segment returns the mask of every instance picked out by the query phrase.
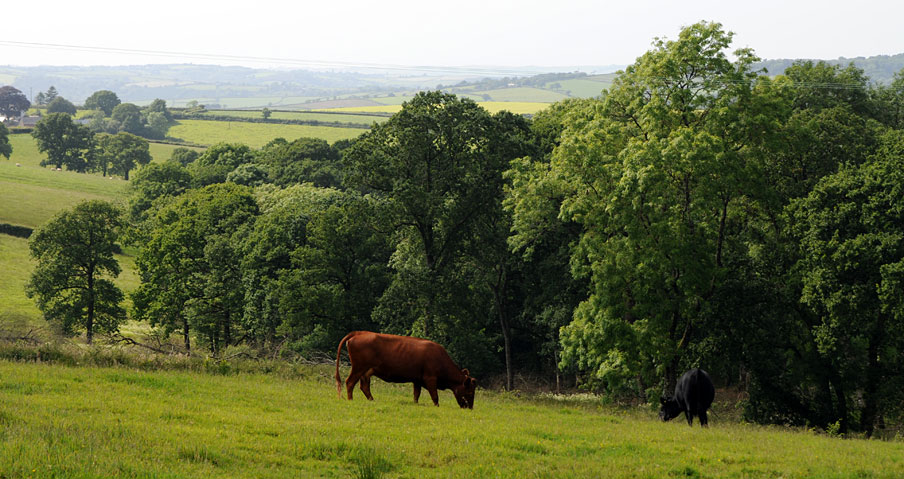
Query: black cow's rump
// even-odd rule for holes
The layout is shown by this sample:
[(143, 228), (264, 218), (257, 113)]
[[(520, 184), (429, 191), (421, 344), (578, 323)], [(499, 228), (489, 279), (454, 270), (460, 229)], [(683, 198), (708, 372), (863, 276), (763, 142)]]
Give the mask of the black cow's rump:
[(713, 401), (715, 392), (713, 384), (709, 376), (704, 370), (697, 368), (688, 371), (682, 375), (677, 384), (674, 396), (661, 399), (660, 419), (665, 422), (684, 412), (689, 426), (691, 426), (695, 415), (699, 418), (701, 426), (706, 427), (708, 423), (707, 412)]

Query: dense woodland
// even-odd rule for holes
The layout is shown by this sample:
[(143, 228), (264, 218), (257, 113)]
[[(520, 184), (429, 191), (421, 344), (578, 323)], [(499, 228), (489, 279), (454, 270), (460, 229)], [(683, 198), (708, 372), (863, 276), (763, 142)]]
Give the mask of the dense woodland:
[(904, 417), (904, 70), (885, 86), (876, 86), (859, 68), (802, 60), (773, 79), (753, 66), (760, 60), (747, 48), (728, 56), (732, 36), (715, 23), (700, 23), (684, 29), (675, 41), (659, 40), (598, 98), (561, 101), (529, 119), (506, 112), (491, 115), (472, 101), (440, 92), (421, 92), (390, 119), (352, 141), (330, 144), (318, 139), (274, 140), (258, 151), (239, 144), (217, 144), (201, 154), (179, 149), (167, 163), (149, 163), (135, 172), (127, 212), (100, 201), (81, 204), (38, 229), (29, 243), (39, 264), (28, 287), (47, 317), (68, 332), (113, 333), (127, 318), (122, 295), (108, 279), (120, 270), (111, 253), (116, 242), (136, 247), (141, 286), (133, 293), (130, 318), (150, 323), (161, 336), (178, 338), (181, 349), (219, 354), (239, 346), (270, 355), (330, 356), (345, 333), (362, 328), (436, 339), (479, 378), (503, 373), (510, 389), (516, 372), (530, 374), (605, 393), (607, 398), (657, 400), (688, 367), (704, 367), (721, 386), (739, 386), (748, 393), (744, 415), (753, 421), (872, 432)]

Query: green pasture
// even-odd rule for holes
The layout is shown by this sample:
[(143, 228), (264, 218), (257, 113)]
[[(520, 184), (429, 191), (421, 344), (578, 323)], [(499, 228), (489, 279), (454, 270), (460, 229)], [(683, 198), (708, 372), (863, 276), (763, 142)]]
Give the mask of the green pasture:
[(215, 365), (223, 374), (166, 371), (144, 372), (122, 368), (81, 367), (0, 361), (0, 457), (3, 477), (248, 478), (320, 477), (451, 478), (701, 478), (897, 478), (904, 475), (904, 442), (843, 440), (790, 429), (722, 423), (715, 419), (709, 429), (689, 428), (683, 422), (660, 423), (650, 408), (623, 410), (601, 406), (597, 399), (520, 398), (515, 395), (478, 390), (474, 411), (458, 409), (450, 392), (440, 391), (440, 407), (433, 407), (425, 392), (419, 405), (412, 402), (410, 385), (392, 385), (373, 379), (374, 402), (366, 401), (358, 390), (353, 401), (338, 399), (330, 365), (301, 367), (294, 375), (230, 374), (228, 362)]
[[(272, 111), (269, 119), (276, 120), (285, 120), (314, 121), (336, 123), (346, 123), (365, 124), (369, 125), (375, 122), (379, 123), (388, 119), (388, 117), (369, 115), (336, 114), (298, 111)], [(214, 110), (209, 114), (220, 116), (226, 116), (240, 118), (252, 118), (257, 119), (262, 118), (262, 114), (260, 110)]]
[(260, 148), (273, 139), (281, 137), (291, 141), (301, 137), (321, 138), (331, 143), (339, 140), (357, 137), (366, 130), (361, 129), (302, 125), (267, 124), (263, 123), (232, 122), (197, 120), (181, 120), (168, 131), (168, 136), (181, 139), (188, 142), (204, 145), (211, 145), (221, 142), (234, 142), (246, 144), (254, 148)]
[[(549, 103), (533, 102), (518, 102), (496, 101), (482, 101), (477, 103), (492, 113), (503, 110), (507, 110), (519, 114), (533, 114), (549, 106)], [(345, 107), (321, 110), (324, 111), (357, 112), (372, 112), (395, 113), (401, 110), (401, 105), (383, 105), (379, 106), (353, 107)]]
[[(184, 146), (162, 143), (149, 142), (149, 150), (154, 162), (162, 162), (168, 160), (172, 155), (173, 150)], [(203, 153), (204, 148), (186, 147)]]
[(522, 102), (545, 103), (550, 103), (562, 100), (568, 98), (567, 95), (558, 92), (536, 88), (526, 87), (515, 87), (513, 88), (504, 88), (492, 90), (487, 90), (474, 92), (474, 94), (481, 95), (485, 94), (490, 96), (493, 102)]
[[(576, 79), (564, 80), (551, 83), (558, 83), (559, 87), (556, 91), (567, 91), (571, 97), (590, 98), (599, 96), (603, 89), (611, 87), (611, 81), (599, 81), (580, 78), (582, 79)], [(546, 87), (550, 87), (549, 83)]]

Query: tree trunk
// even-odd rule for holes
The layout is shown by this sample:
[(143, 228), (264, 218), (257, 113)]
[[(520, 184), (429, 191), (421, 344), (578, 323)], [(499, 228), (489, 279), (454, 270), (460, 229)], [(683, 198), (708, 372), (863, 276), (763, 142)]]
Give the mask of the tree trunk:
[(94, 283), (93, 270), (94, 269), (89, 267), (87, 277), (88, 300), (87, 309), (86, 334), (87, 343), (92, 345), (93, 337), (93, 328), (95, 312)]
[(878, 388), (881, 375), (879, 360), (879, 348), (884, 330), (884, 319), (881, 315), (870, 338), (868, 349), (868, 362), (866, 374), (866, 382), (863, 395), (864, 407), (861, 416), (861, 429), (866, 432), (866, 437), (869, 438), (873, 435), (877, 414), (878, 416)]
[(183, 324), (183, 336), (185, 348), (189, 355), (191, 354), (191, 348), (189, 332), (189, 324), (187, 318), (183, 316), (182, 318)]

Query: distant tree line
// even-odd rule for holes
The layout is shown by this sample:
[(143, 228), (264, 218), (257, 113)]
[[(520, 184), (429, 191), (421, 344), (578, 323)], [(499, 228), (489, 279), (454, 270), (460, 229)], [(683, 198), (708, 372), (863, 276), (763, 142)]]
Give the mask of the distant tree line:
[[(904, 419), (904, 130), (900, 114), (904, 91), (904, 70), (887, 86), (875, 86), (857, 67), (798, 61), (775, 79), (757, 72), (754, 52), (740, 48), (727, 57), (733, 34), (705, 21), (685, 28), (675, 41), (659, 40), (599, 98), (558, 102), (529, 120), (506, 112), (490, 114), (472, 101), (439, 92), (419, 93), (394, 116), (352, 141), (274, 140), (258, 151), (241, 144), (217, 144), (201, 154), (178, 148), (169, 162), (146, 165), (135, 174), (127, 211), (93, 227), (109, 229), (139, 250), (136, 263), (142, 283), (132, 295), (132, 317), (179, 338), (186, 352), (204, 349), (218, 355), (239, 344), (276, 354), (333, 354), (339, 339), (351, 329), (370, 329), (435, 339), (477, 374), (503, 373), (511, 389), (516, 369), (568, 381), (615, 398), (655, 400), (689, 367), (702, 366), (723, 386), (742, 385), (750, 396), (743, 404), (747, 420), (872, 433)], [(80, 271), (80, 284), (89, 284), (84, 267), (43, 265), (29, 287), (47, 314), (73, 332), (99, 325), (112, 331), (123, 318), (114, 291), (104, 295), (103, 318), (85, 325), (88, 294), (63, 302), (43, 295), (56, 271)], [(34, 254), (51, 262), (57, 251), (40, 247)]]

